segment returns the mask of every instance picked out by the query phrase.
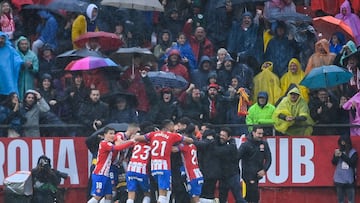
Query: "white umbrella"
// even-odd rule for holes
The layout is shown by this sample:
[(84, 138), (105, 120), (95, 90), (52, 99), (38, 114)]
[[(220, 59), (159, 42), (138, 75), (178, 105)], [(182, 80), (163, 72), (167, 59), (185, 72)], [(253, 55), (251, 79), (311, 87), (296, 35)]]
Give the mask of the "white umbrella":
[(158, 11), (163, 12), (164, 10), (164, 8), (158, 0), (103, 0), (101, 3), (102, 5), (111, 6), (119, 8), (123, 8), (139, 10), (144, 11)]

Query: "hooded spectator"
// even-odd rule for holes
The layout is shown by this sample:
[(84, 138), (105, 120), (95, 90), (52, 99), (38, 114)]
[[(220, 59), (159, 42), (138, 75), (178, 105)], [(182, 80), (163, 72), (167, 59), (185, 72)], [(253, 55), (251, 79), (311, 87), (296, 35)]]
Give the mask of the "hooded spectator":
[(329, 47), (329, 43), (327, 39), (320, 39), (315, 45), (315, 52), (309, 59), (305, 70), (305, 74), (307, 74), (314, 68), (326, 65), (332, 65), (336, 56), (335, 54), (330, 52)]
[(334, 17), (341, 20), (351, 28), (351, 29), (357, 45), (360, 45), (360, 26), (359, 28), (360, 22), (360, 18), (356, 14), (352, 13), (351, 7), (349, 1), (347, 0), (345, 0), (340, 7), (340, 13), (339, 13)]
[(37, 27), (36, 31), (39, 36), (37, 40), (33, 42), (32, 47), (32, 51), (37, 55), (40, 49), (46, 44), (50, 46), (55, 50), (57, 47), (57, 38), (58, 24), (55, 18), (49, 11), (42, 10), (37, 12), (37, 13), (40, 17), (42, 21)]
[(182, 76), (185, 80), (190, 81), (190, 78), (189, 73), (186, 67), (179, 62), (181, 62), (181, 58), (179, 50), (175, 49), (172, 49), (169, 54), (167, 61), (167, 63), (162, 66), (161, 69), (163, 71), (167, 72), (171, 72), (175, 74), (176, 75)]

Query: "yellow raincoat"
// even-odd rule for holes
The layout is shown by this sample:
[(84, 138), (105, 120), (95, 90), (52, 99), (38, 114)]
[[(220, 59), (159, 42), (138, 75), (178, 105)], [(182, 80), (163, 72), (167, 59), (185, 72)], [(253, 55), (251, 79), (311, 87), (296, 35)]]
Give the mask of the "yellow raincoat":
[[(307, 104), (303, 98), (299, 97), (296, 102), (292, 102), (290, 98), (290, 94), (293, 93), (300, 94), (300, 90), (296, 87), (291, 89), (287, 95), (282, 100), (276, 108), (273, 115), (273, 119), (275, 123), (274, 126), (276, 130), (287, 135), (311, 135), (313, 130), (312, 126), (304, 126), (307, 125), (313, 125), (314, 122), (310, 116), (310, 112)], [(302, 116), (306, 117), (306, 121), (286, 121), (279, 118), (280, 113), (285, 115), (295, 117)]]
[[(262, 66), (262, 72), (261, 72), (255, 76), (253, 80), (254, 84), (253, 95), (253, 100), (256, 101), (256, 98), (259, 92), (263, 91), (268, 93), (269, 97), (268, 102), (274, 105), (278, 99), (282, 96), (282, 92), (280, 86), (280, 81), (277, 75), (272, 72), (273, 68), (273, 63), (269, 61), (266, 61)], [(266, 67), (265, 65), (266, 63), (271, 64), (270, 66)]]
[[(286, 92), (291, 84), (296, 84), (300, 91), (300, 94), (303, 99), (307, 102), (309, 101), (309, 90), (304, 86), (298, 85), (305, 76), (305, 75), (304, 71), (301, 69), (301, 65), (297, 58), (293, 58), (289, 61), (288, 66), (288, 72), (283, 75), (280, 80), (280, 86), (282, 91), (281, 95), (285, 95), (287, 93)], [(297, 66), (298, 67), (296, 72), (294, 73), (293, 74), (290, 70), (290, 65), (291, 63), (295, 63)]]

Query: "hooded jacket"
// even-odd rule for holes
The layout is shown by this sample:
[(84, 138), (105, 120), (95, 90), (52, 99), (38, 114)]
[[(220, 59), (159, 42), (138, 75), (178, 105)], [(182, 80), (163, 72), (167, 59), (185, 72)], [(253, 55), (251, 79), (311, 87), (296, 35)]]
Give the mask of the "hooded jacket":
[[(22, 36), (16, 41), (16, 49), (18, 52), (20, 56), (24, 61), (25, 62), (31, 62), (32, 66), (28, 68), (24, 68), (20, 71), (19, 80), (19, 95), (20, 99), (22, 99), (26, 90), (30, 89), (34, 89), (34, 85), (35, 75), (38, 72), (39, 68), (39, 61), (37, 56), (34, 52), (30, 50), (30, 43), (26, 37)], [(20, 50), (20, 49), (19, 45), (21, 41), (25, 41), (24, 40), (27, 42), (28, 46), (27, 50), (25, 52)]]
[[(348, 0), (345, 0), (340, 7), (340, 13), (339, 13), (334, 17), (341, 20), (351, 28), (354, 37), (357, 45), (360, 45), (360, 17), (355, 14), (351, 12), (351, 9), (350, 4)], [(344, 15), (341, 11), (346, 10), (346, 12)], [(354, 2), (356, 2), (355, 0)]]
[(264, 94), (266, 97), (266, 103), (264, 106), (260, 106), (259, 103), (260, 102), (257, 102), (250, 107), (248, 111), (248, 115), (246, 117), (246, 124), (250, 125), (259, 124), (273, 124), (274, 122), (272, 118), (272, 116), (275, 110), (275, 107), (267, 101), (268, 99), (268, 94), (265, 92), (261, 92), (258, 94), (257, 101), (260, 95), (260, 94)]
[[(315, 52), (309, 59), (305, 70), (305, 74), (307, 74), (314, 68), (326, 65), (332, 65), (336, 56), (335, 54), (330, 52), (329, 47), (329, 43), (327, 39), (320, 39), (315, 45)], [(321, 52), (321, 48), (325, 50), (325, 54)]]
[(49, 45), (50, 46), (54, 49), (56, 49), (57, 45), (57, 38), (58, 24), (56, 20), (52, 14), (47, 11), (39, 11), (38, 14), (41, 18), (45, 20), (45, 23), (43, 24), (38, 25), (37, 29), (36, 30), (39, 35), (39, 39), (45, 44)]

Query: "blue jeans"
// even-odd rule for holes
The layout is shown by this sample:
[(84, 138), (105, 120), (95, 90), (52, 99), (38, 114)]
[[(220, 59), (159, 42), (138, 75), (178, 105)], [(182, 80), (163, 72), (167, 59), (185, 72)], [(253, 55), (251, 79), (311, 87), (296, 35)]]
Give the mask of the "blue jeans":
[(348, 203), (355, 203), (355, 189), (353, 185), (345, 184), (337, 184), (336, 187), (338, 203), (345, 203), (345, 196), (347, 197), (348, 201)]
[(219, 197), (220, 203), (225, 203), (227, 202), (228, 194), (229, 189), (232, 193), (234, 197), (236, 203), (246, 203), (246, 202), (242, 197), (242, 192), (241, 194), (242, 188), (240, 184), (240, 175), (238, 174), (232, 176), (220, 179), (219, 186)]

